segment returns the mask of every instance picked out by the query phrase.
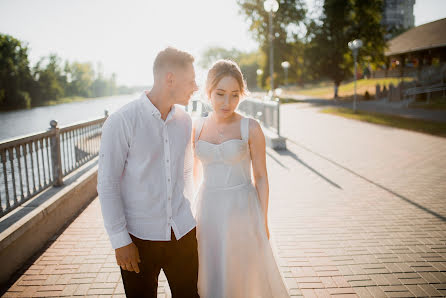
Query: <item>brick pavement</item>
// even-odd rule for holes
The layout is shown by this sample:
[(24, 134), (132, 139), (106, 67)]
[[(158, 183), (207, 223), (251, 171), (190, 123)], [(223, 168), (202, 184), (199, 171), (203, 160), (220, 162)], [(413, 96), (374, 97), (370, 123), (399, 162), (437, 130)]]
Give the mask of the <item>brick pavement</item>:
[[(446, 292), (446, 159), (446, 139), (344, 119), (333, 115), (316, 113), (314, 108), (299, 104), (282, 106), (282, 133), (289, 138), (288, 151), (276, 152), (268, 149), (268, 165), (271, 189), (270, 220), (272, 239), (280, 267), (292, 296), (319, 297), (331, 296), (346, 297), (382, 297), (445, 296)], [(123, 289), (118, 268), (115, 264), (114, 256), (103, 227), (97, 198), (64, 232), (51, 243), (6, 293), (4, 297), (93, 296), (123, 296)], [(160, 278), (159, 296), (168, 295), (168, 286), (164, 276)]]
[(315, 113), (316, 109), (302, 104), (282, 105), (282, 133), (289, 138), (287, 152), (268, 151), (271, 192), (271, 209), (270, 214), (271, 228), (283, 271), (286, 277), (292, 295), (310, 297), (334, 295), (369, 297), (379, 297), (446, 296), (446, 139), (407, 131), (364, 123), (327, 114)]
[[(60, 297), (83, 296), (94, 297), (98, 296), (107, 297), (125, 297), (119, 268), (116, 264), (115, 256), (108, 239), (103, 224), (99, 201), (97, 197), (62, 233), (54, 238), (42, 254), (38, 256), (8, 291), (2, 297)], [(159, 279), (158, 297), (171, 297), (165, 275), (161, 273)]]

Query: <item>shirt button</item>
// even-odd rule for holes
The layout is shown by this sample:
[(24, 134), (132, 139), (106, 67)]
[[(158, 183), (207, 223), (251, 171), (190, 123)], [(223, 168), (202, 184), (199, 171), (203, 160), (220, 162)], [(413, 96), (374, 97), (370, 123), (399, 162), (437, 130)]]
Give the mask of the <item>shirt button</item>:
[(167, 163), (169, 163), (169, 160), (166, 160)]
[(169, 197), (168, 199), (170, 202), (171, 198), (171, 197)]

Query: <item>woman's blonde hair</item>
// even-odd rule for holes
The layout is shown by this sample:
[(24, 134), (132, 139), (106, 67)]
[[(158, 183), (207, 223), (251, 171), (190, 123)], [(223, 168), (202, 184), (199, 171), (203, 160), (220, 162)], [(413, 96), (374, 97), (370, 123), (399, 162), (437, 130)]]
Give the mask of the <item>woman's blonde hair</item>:
[(246, 95), (248, 91), (246, 85), (243, 75), (238, 65), (234, 61), (228, 60), (219, 60), (215, 62), (209, 71), (207, 76), (205, 88), (206, 94), (209, 98), (212, 91), (217, 85), (222, 78), (226, 76), (230, 76), (234, 78), (238, 82), (240, 90), (240, 96), (242, 97)]

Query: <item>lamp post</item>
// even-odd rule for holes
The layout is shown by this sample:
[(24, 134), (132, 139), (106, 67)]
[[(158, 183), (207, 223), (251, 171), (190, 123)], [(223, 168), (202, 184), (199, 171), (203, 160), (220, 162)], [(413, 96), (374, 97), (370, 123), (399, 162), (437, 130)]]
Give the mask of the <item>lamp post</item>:
[(281, 64), (282, 68), (284, 69), (285, 77), (285, 86), (287, 86), (288, 80), (288, 70), (290, 66), (290, 63), (287, 61), (283, 61)]
[(270, 85), (272, 93), (272, 96), (274, 96), (274, 80), (273, 76), (274, 72), (273, 49), (273, 13), (277, 11), (279, 7), (279, 3), (275, 0), (268, 0), (264, 1), (264, 8), (267, 13), (268, 11), (269, 17), (269, 29), (270, 57)]
[(354, 40), (349, 42), (348, 45), (348, 46), (352, 51), (354, 59), (354, 95), (353, 110), (356, 114), (356, 100), (357, 96), (356, 92), (357, 74), (357, 56), (359, 48), (361, 48), (363, 44), (363, 43), (360, 39), (356, 39)]

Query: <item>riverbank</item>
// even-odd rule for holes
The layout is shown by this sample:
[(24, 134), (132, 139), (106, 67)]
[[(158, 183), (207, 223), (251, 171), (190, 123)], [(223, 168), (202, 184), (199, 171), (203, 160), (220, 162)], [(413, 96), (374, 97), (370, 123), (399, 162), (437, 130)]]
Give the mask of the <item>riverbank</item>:
[[(51, 106), (55, 105), (60, 104), (75, 102), (79, 102), (94, 99), (98, 99), (102, 97), (91, 97), (93, 98), (86, 97), (75, 96), (71, 97), (65, 97), (58, 100), (52, 101), (48, 101), (40, 105), (35, 106)], [(104, 98), (103, 96), (102, 98)]]

